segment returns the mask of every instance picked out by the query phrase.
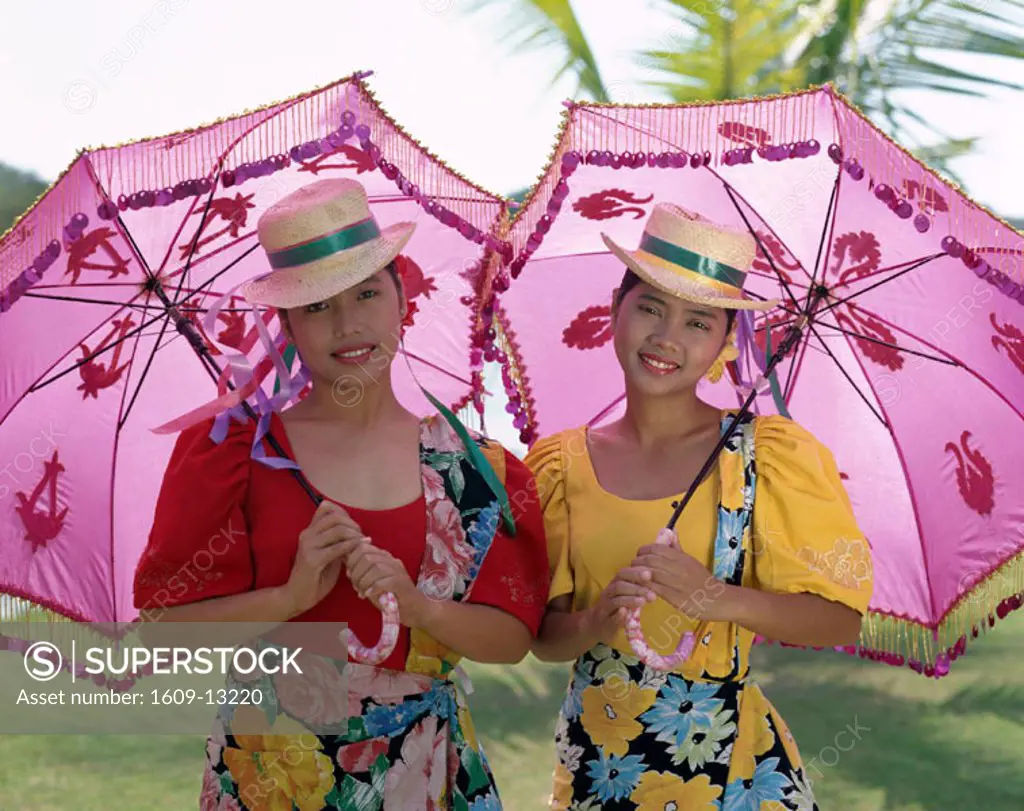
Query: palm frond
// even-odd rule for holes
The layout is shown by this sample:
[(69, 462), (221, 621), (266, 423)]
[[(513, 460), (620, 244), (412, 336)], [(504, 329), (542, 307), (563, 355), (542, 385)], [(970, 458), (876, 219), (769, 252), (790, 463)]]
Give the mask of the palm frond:
[(595, 101), (608, 102), (609, 98), (595, 56), (569, 0), (524, 0), (511, 4), (504, 0), (476, 0), (470, 7), (470, 12), (488, 6), (499, 6), (509, 11), (506, 39), (513, 49), (524, 48), (559, 49), (564, 54), (564, 62), (553, 78), (552, 85), (567, 73), (574, 74), (578, 80), (577, 95), (585, 94)]

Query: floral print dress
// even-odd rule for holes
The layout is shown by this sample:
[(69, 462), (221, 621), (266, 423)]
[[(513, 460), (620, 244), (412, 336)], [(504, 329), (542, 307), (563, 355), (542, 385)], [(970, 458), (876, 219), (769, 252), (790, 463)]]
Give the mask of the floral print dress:
[[(694, 631), (699, 638), (695, 651), (677, 672), (659, 672), (637, 659), (622, 632), (587, 651), (575, 663), (555, 729), (556, 760), (551, 808), (562, 809), (773, 811), (817, 809), (794, 737), (748, 671), (752, 632), (728, 622), (695, 623), (659, 601), (644, 609), (641, 620), (650, 645), (663, 654), (673, 649), (683, 631)], [(717, 480), (710, 478), (700, 486), (677, 527), (684, 549), (706, 564), (716, 578), (726, 583), (786, 592), (809, 591), (866, 611), (871, 589), (870, 562), (830, 454), (798, 425), (780, 417), (756, 418), (747, 415), (720, 455)], [(550, 599), (571, 593), (576, 610), (591, 605), (616, 571), (630, 563), (638, 547), (651, 542), (671, 513), (671, 500), (629, 501), (603, 491), (587, 456), (585, 433), (567, 432), (536, 444), (527, 460), (535, 472), (547, 523), (552, 584)], [(721, 426), (724, 431), (735, 413), (723, 412)]]
[[(221, 705), (208, 739), (200, 811), (277, 811), (449, 809), (461, 811), (493, 811), (502, 807), (494, 777), (471, 721), (458, 655), (423, 632), (403, 627), (396, 650), (380, 667), (345, 661), (344, 655), (300, 653), (301, 681), (287, 675), (229, 676), (226, 688), (259, 690), (260, 702)], [(290, 474), (259, 465), (250, 458), (253, 426), (233, 426), (225, 441), (211, 442), (203, 425), (182, 433), (168, 466), (149, 543), (136, 571), (136, 608), (177, 604), (287, 582), (299, 534), (316, 508)], [(474, 439), (517, 508), (514, 537), (503, 526), (499, 502), (483, 475), (471, 464), (461, 440), (445, 420), (430, 417), (421, 423), (420, 453), (423, 494), (420, 503), (375, 515), (363, 511), (358, 519), (362, 528), (404, 562), (420, 589), (434, 599), (483, 603), (508, 611), (536, 634), (548, 588), (544, 531), (532, 475), (524, 464), (496, 443)], [(361, 640), (376, 640), (380, 631), (380, 612), (357, 597), (344, 575), (325, 600), (292, 622), (346, 622)], [(217, 567), (183, 594), (170, 585), (218, 526), (231, 525), (234, 543), (218, 542)], [(271, 428), (288, 453), (287, 436), (276, 419)]]

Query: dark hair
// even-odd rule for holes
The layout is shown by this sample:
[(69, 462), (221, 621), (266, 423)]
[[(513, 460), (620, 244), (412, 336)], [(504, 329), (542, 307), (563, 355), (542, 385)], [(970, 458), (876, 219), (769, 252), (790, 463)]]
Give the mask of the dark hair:
[[(616, 307), (620, 306), (626, 294), (634, 287), (642, 281), (639, 276), (627, 267), (619, 286), (615, 301)], [(726, 334), (731, 330), (734, 324), (736, 316), (736, 311), (732, 309), (726, 309), (726, 315), (727, 319)]]

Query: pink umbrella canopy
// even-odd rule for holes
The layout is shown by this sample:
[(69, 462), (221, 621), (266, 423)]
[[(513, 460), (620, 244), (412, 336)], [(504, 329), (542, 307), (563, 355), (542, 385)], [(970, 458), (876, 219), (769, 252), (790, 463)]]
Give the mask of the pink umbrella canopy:
[[(177, 434), (153, 430), (231, 390), (241, 379), (233, 374), (252, 364), (258, 388), (247, 400), (254, 412), (271, 397), (297, 397), (304, 381), (266, 360), (259, 333), (284, 348), (276, 317), (249, 309), (234, 289), (240, 282), (270, 269), (256, 238), (256, 222), (267, 207), (292, 190), (321, 178), (351, 177), (363, 184), (380, 227), (411, 219), (418, 225), (399, 262), (412, 311), (405, 336), (406, 356), (395, 360), (393, 375), (400, 399), (418, 414), (432, 411), (420, 385), (453, 411), (482, 411), (482, 367), (471, 365), (471, 334), (478, 330), (482, 269), (500, 243), (494, 235), (507, 220), (506, 202), (460, 176), (409, 136), (380, 107), (363, 81), (367, 74), (357, 74), (325, 88), (191, 131), (83, 153), (0, 242), (0, 457), (6, 467), (0, 485), (0, 594), (8, 612), (29, 606), (60, 617), (93, 622), (126, 622), (134, 618), (132, 576), (148, 535), (160, 482)], [(206, 348), (210, 362), (204, 362), (191, 340)]]
[[(669, 201), (756, 234), (760, 252), (746, 283), (751, 295), (781, 301), (779, 309), (739, 318), (741, 355), (718, 384), (703, 383), (702, 397), (721, 407), (739, 407), (773, 351), (802, 316), (809, 318), (794, 347), (775, 367), (770, 388), (759, 388), (751, 406), (756, 413), (783, 413), (797, 420), (832, 449), (871, 550), (876, 585), (857, 654), (941, 676), (973, 635), (1020, 605), (1024, 589), (1024, 484), (1019, 448), (1024, 447), (1024, 241), (1019, 233), (975, 203), (885, 136), (845, 99), (828, 86), (779, 97), (694, 105), (568, 104), (551, 161), (511, 225), (514, 256), (496, 276), (499, 295), (484, 352), (502, 361), (511, 410), (524, 443), (574, 426), (599, 423), (622, 412), (625, 385), (611, 345), (610, 298), (625, 269), (600, 240), (602, 231), (627, 248), (636, 247), (654, 203)], [(852, 548), (832, 560), (808, 561), (843, 578), (863, 577), (868, 560)]]

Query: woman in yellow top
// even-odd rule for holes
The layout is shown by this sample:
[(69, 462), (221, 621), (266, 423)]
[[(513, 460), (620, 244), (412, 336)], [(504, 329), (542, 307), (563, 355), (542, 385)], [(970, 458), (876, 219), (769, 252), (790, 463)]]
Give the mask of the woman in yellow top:
[[(621, 419), (598, 429), (576, 428), (536, 442), (526, 460), (536, 477), (547, 530), (552, 579), (548, 609), (533, 651), (542, 660), (575, 662), (557, 725), (553, 809), (722, 809), (817, 809), (794, 739), (759, 687), (748, 678), (748, 657), (755, 635), (799, 645), (831, 646), (855, 643), (871, 596), (872, 582), (867, 542), (859, 529), (830, 451), (799, 425), (783, 416), (744, 416), (703, 482), (693, 482), (737, 412), (714, 408), (696, 396), (700, 378), (718, 379), (727, 361), (735, 358), (735, 311), (775, 306), (750, 299), (741, 288), (757, 247), (750, 234), (724, 228), (671, 204), (657, 205), (636, 251), (626, 251), (605, 237), (606, 244), (629, 267), (613, 299), (614, 347), (625, 377), (626, 409)], [(657, 671), (635, 656), (622, 626), (627, 610), (639, 607), (646, 642), (658, 653), (671, 654), (686, 631), (697, 634), (694, 652), (674, 672)], [(693, 483), (696, 488), (676, 527), (678, 545), (654, 545), (677, 500)]]

